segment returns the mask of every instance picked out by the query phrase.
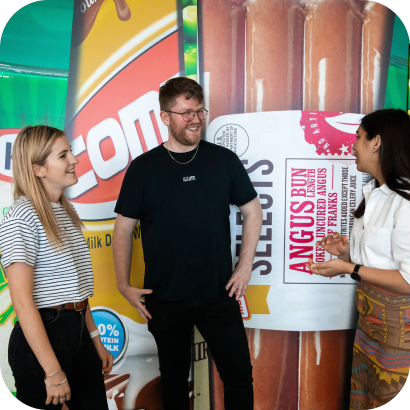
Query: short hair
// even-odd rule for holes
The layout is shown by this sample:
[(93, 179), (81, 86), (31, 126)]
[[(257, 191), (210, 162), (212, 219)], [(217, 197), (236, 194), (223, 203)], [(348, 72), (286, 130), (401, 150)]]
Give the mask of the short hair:
[(192, 79), (185, 77), (176, 77), (168, 80), (160, 87), (159, 92), (159, 99), (160, 107), (161, 111), (165, 111), (170, 109), (174, 105), (177, 98), (183, 95), (186, 100), (193, 98), (199, 102), (197, 103), (203, 103), (204, 98), (203, 91), (202, 87), (198, 83)]

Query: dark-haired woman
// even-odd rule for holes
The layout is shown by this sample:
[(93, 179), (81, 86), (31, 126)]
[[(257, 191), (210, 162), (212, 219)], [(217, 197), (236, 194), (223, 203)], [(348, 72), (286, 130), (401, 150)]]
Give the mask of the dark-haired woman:
[(316, 244), (339, 258), (323, 263), (316, 263), (311, 259), (307, 265), (311, 272), (323, 276), (332, 277), (348, 272), (358, 283), (356, 293), (356, 301), (359, 317), (354, 345), (351, 386), (350, 410), (376, 408), (390, 401), (401, 389), (407, 379), (410, 363), (410, 118), (407, 113), (401, 110), (388, 109), (374, 112), (364, 117), (357, 132), (357, 140), (353, 146), (358, 171), (373, 174), (374, 179), (363, 188), (364, 198), (354, 214), (355, 220), (352, 230), (349, 245), (348, 238), (335, 233), (324, 238)]

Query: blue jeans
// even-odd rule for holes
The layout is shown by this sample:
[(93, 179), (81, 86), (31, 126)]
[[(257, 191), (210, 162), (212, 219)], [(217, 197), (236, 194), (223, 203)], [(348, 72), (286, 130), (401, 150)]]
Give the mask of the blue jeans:
[[(62, 369), (66, 374), (71, 390), (71, 399), (65, 403), (70, 410), (108, 410), (106, 395), (102, 371), (102, 364), (94, 347), (85, 323), (85, 311), (79, 312), (72, 310), (39, 309), (49, 340)], [(54, 404), (45, 405), (47, 395), (44, 381), (45, 373), (29, 345), (25, 337), (19, 322), (16, 322), (10, 338), (8, 350), (8, 358), (15, 380), (17, 399), (29, 406), (39, 409), (46, 409), (61, 410), (62, 404), (52, 405)]]
[(176, 301), (168, 301), (157, 298), (153, 294), (144, 296), (147, 309), (152, 316), (148, 323), (148, 328), (154, 337), (158, 348), (164, 410), (189, 410), (190, 406), (188, 395), (188, 380), (191, 361), (191, 337), (194, 324), (205, 340), (211, 353), (224, 385), (224, 398), (225, 410), (253, 410), (253, 387), (252, 368), (247, 339), (238, 302), (226, 294), (217, 298), (192, 298)]

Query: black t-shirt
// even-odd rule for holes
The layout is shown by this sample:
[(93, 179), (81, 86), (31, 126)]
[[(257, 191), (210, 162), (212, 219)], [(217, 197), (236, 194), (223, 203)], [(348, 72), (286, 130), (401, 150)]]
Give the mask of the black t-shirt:
[[(165, 147), (161, 145), (145, 153), (134, 159), (127, 170), (116, 206), (115, 212), (129, 218), (140, 219), (142, 244), (144, 253), (145, 269), (145, 277), (144, 288), (152, 289), (157, 297), (166, 300), (179, 300), (191, 297), (208, 297), (217, 298), (225, 291), (225, 287), (232, 274), (231, 246), (229, 218), (231, 203), (240, 206), (252, 201), (257, 195), (243, 166), (236, 154), (225, 148), (201, 140), (197, 154), (191, 162), (185, 165), (179, 164), (171, 158)], [(178, 162), (187, 162), (193, 157), (195, 149), (185, 153), (170, 153)]]

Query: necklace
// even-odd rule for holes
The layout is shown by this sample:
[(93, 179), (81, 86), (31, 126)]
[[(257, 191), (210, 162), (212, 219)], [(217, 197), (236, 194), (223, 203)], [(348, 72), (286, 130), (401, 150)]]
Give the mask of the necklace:
[(165, 145), (164, 143), (164, 146), (168, 152), (171, 158), (176, 162), (182, 165), (188, 164), (189, 163), (194, 159), (197, 154), (199, 147), (199, 143), (198, 145), (194, 155), (188, 162), (182, 163), (176, 160), (171, 154), (171, 153)]

